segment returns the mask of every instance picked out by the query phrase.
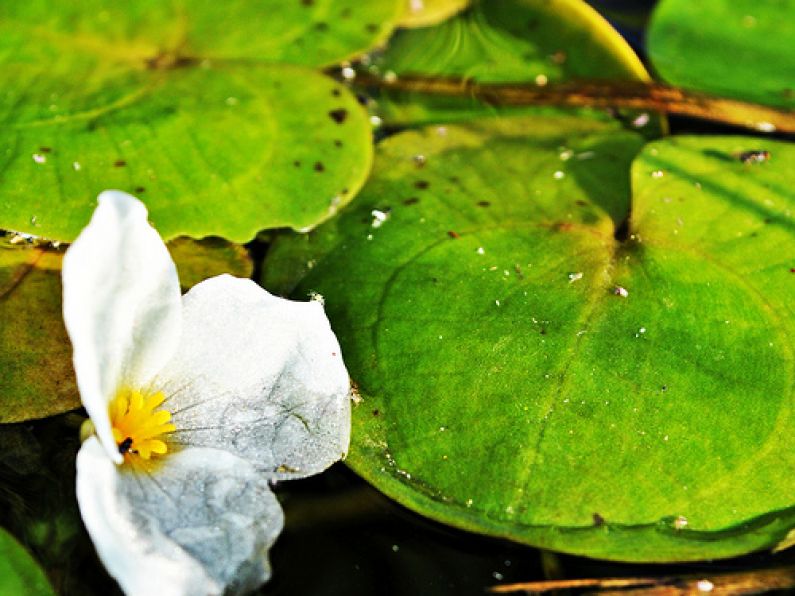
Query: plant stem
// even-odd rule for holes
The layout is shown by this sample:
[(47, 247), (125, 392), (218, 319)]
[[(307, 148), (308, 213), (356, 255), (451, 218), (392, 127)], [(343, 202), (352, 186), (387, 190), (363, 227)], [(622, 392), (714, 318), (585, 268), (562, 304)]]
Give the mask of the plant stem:
[(404, 92), (452, 97), (470, 97), (487, 104), (500, 107), (513, 106), (553, 105), (575, 107), (624, 108), (679, 115), (746, 128), (765, 133), (795, 133), (795, 112), (731, 99), (709, 96), (657, 83), (598, 81), (584, 81), (540, 86), (533, 84), (509, 83), (478, 83), (471, 80), (440, 77), (407, 76), (389, 80), (367, 74), (358, 74), (356, 80), (357, 84)]

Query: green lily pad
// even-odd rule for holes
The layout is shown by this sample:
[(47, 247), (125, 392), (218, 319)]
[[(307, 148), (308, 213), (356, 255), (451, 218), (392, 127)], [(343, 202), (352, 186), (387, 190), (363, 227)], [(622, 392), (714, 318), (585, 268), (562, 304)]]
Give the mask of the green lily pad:
[(55, 596), (55, 593), (48, 581), (44, 572), (26, 550), (4, 529), (0, 528), (0, 594), (24, 594), (30, 596)]
[[(63, 251), (29, 245), (0, 248), (0, 334), (0, 424), (50, 416), (79, 407), (80, 403), (72, 366), (70, 343), (63, 324), (61, 305), (61, 264)], [(252, 272), (252, 263), (244, 248), (216, 239), (194, 240), (180, 238), (168, 244), (181, 276), (180, 280), (184, 290), (204, 279), (224, 272), (247, 278)]]
[[(495, 121), (399, 134), (380, 144), (372, 178), (357, 200), (338, 217), (307, 236), (280, 239), (265, 264), (265, 285), (297, 295), (320, 292), (363, 400), (355, 411), (349, 465), (383, 492), (420, 513), (460, 527), (570, 553), (626, 561), (672, 561), (728, 557), (777, 544), (795, 524), (790, 436), (795, 432), (793, 409), (792, 257), (783, 249), (793, 243), (792, 145), (741, 138), (670, 139), (646, 146), (632, 165), (633, 207), (630, 221), (630, 162), (643, 144), (636, 133), (620, 132), (589, 120), (570, 118)], [(743, 163), (739, 155), (754, 148), (770, 151), (769, 161)]]
[[(611, 79), (637, 81), (650, 80), (641, 61), (622, 37), (593, 8), (578, 0), (489, 0), (474, 4), (469, 10), (434, 27), (397, 32), (377, 65), (382, 72), (391, 72), (397, 76), (418, 75), (429, 77), (457, 77), (481, 83), (526, 83), (540, 86), (579, 79)], [(475, 115), (494, 114), (497, 110), (466, 97), (426, 97), (408, 92), (389, 92), (379, 103), (385, 120), (392, 123), (422, 123), (468, 119)], [(657, 122), (645, 117), (641, 122)]]
[(410, 28), (421, 27), (425, 27), (439, 23), (453, 16), (465, 8), (470, 4), (470, 0), (405, 0), (406, 8), (402, 18), (399, 23), (400, 26)]
[(650, 22), (647, 40), (649, 55), (654, 67), (665, 80), (676, 85), (713, 94), (785, 108), (795, 108), (795, 21), (792, 17), (795, 12), (795, 0), (740, 0), (729, 2), (710, 0), (691, 2), (687, 0), (661, 0), (657, 5)]
[(2, 203), (0, 207), (0, 227), (70, 242), (88, 220), (98, 191), (114, 187), (139, 195), (146, 204), (163, 237), (216, 235), (240, 242), (249, 241), (260, 229), (276, 227), (310, 228), (329, 216), (356, 193), (368, 173), (372, 154), (370, 125), (366, 113), (347, 89), (309, 67), (326, 65), (358, 54), (385, 39), (403, 7), (397, 0), (380, 0), (368, 3), (313, 1), (269, 2), (143, 2), (114, 5), (98, 1), (69, 5), (48, 0), (0, 7), (0, 83), (5, 90), (0, 102), (0, 159)]

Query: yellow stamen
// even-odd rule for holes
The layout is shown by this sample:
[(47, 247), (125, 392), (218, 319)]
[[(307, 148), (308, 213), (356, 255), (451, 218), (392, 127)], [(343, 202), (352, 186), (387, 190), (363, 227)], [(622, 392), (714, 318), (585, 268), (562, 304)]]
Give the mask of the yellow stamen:
[(171, 414), (165, 410), (154, 410), (163, 403), (165, 398), (162, 392), (145, 395), (136, 390), (121, 389), (109, 406), (113, 435), (121, 453), (129, 460), (136, 456), (148, 461), (153, 453), (160, 455), (167, 453), (168, 447), (162, 436), (175, 431), (176, 427), (170, 422)]

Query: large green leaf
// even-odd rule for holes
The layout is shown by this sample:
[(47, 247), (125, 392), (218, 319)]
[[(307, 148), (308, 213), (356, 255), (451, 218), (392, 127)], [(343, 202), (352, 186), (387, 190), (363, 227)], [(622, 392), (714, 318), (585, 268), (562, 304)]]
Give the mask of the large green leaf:
[(0, 121), (0, 193), (0, 227), (65, 241), (72, 240), (89, 218), (97, 191), (117, 187), (141, 195), (163, 237), (219, 235), (239, 242), (251, 239), (259, 229), (274, 227), (310, 228), (352, 197), (366, 178), (371, 158), (371, 133), (367, 116), (347, 89), (308, 67), (328, 64), (361, 52), (385, 38), (403, 6), (396, 0), (380, 0), (368, 3), (316, 1), (218, 3), (161, 1), (60, 3), (44, 0), (27, 3), (5, 3), (0, 9)]
[[(0, 382), (0, 424), (53, 415), (79, 407), (80, 403), (72, 367), (70, 343), (62, 321), (61, 298), (61, 271), (62, 251), (31, 245), (0, 247)], [(179, 238), (169, 243), (169, 249), (178, 266), (182, 285), (186, 289), (206, 278), (223, 273), (246, 277), (252, 274), (252, 264), (244, 248), (216, 239), (197, 241)]]
[(661, 0), (653, 13), (648, 33), (648, 51), (654, 67), (665, 80), (677, 85), (714, 94), (786, 108), (795, 108), (795, 8), (795, 0), (736, 0), (729, 2), (718, 0)]
[(449, 18), (462, 10), (470, 4), (470, 0), (405, 0), (406, 9), (399, 23), (403, 27), (425, 27), (436, 24)]
[(8, 532), (0, 527), (0, 593), (9, 595), (44, 596), (55, 596), (54, 592), (42, 570), (30, 555)]
[[(648, 76), (638, 57), (620, 35), (596, 11), (580, 0), (489, 0), (476, 3), (467, 11), (437, 26), (423, 29), (400, 31), (395, 35), (377, 65), (384, 72), (392, 72), (399, 78), (404, 75), (459, 77), (483, 83), (511, 82), (543, 85), (578, 79), (648, 80)], [(410, 123), (460, 119), (495, 111), (469, 98), (424, 97), (410, 93), (390, 93), (379, 102), (384, 116), (390, 122)]]
[[(355, 412), (350, 465), (381, 490), (411, 508), (447, 523), (562, 551), (619, 560), (668, 561), (726, 557), (775, 544), (795, 525), (795, 456), (788, 444), (793, 431), (793, 325), (792, 222), (794, 148), (788, 144), (736, 138), (677, 139), (647, 145), (631, 168), (635, 199), (629, 224), (629, 163), (642, 144), (636, 135), (574, 118), (499, 121), (400, 134), (381, 143), (372, 179), (357, 200), (336, 219), (307, 236), (282, 238), (265, 264), (265, 284), (286, 292), (305, 274), (294, 293), (320, 292), (363, 400)], [(744, 163), (738, 156), (754, 148), (771, 151), (770, 161)], [(412, 157), (421, 151), (426, 157), (423, 167)]]

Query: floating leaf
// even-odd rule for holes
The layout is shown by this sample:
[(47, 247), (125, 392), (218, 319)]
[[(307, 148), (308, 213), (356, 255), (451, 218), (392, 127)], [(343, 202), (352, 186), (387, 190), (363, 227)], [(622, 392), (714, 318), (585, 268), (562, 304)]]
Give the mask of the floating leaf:
[(272, 227), (309, 228), (326, 218), (355, 194), (368, 173), (372, 152), (368, 117), (347, 89), (310, 68), (353, 56), (384, 39), (402, 7), (398, 0), (379, 0), (362, 5), (348, 0), (334, 4), (272, 0), (264, 2), (205, 3), (147, 2), (114, 6), (98, 1), (69, 5), (48, 0), (0, 7), (0, 82), (5, 90), (0, 102), (0, 168), (3, 172), (0, 228), (32, 233), (55, 240), (70, 241), (88, 220), (98, 191), (117, 187), (142, 197), (163, 237), (219, 235), (240, 242), (250, 240), (260, 229)]
[[(265, 281), (286, 292), (306, 273), (293, 293), (320, 292), (363, 400), (355, 411), (350, 465), (383, 492), (415, 510), (446, 523), (555, 550), (616, 560), (667, 561), (727, 557), (774, 545), (795, 525), (791, 469), (795, 464), (788, 442), (795, 429), (793, 402), (793, 291), (795, 263), (783, 247), (793, 245), (792, 145), (739, 138), (670, 139), (646, 146), (631, 169), (635, 199), (629, 223), (629, 162), (642, 145), (637, 135), (575, 118), (498, 121), (399, 134), (380, 144), (373, 177), (356, 202), (337, 218), (306, 237), (283, 237), (266, 262)], [(770, 159), (747, 160), (749, 150), (768, 150)]]
[[(63, 325), (61, 307), (61, 263), (63, 251), (32, 246), (0, 248), (0, 321), (0, 374), (0, 424), (50, 416), (79, 407), (80, 403), (73, 372), (70, 345)], [(251, 274), (252, 268), (249, 257), (243, 248), (217, 239), (203, 240), (178, 239), (168, 244), (182, 277), (184, 290), (204, 279), (225, 272), (245, 277)]]
[(55, 593), (49, 583), (44, 572), (30, 554), (7, 532), (0, 527), (0, 594), (24, 594), (28, 596), (55, 596)]
[(741, 0), (730, 2), (711, 0), (692, 2), (685, 0), (660, 0), (653, 14), (648, 32), (648, 51), (654, 67), (664, 79), (673, 84), (718, 95), (785, 108), (795, 108), (795, 21), (790, 17), (795, 11), (795, 0)]
[[(470, 9), (454, 18), (431, 28), (401, 31), (394, 36), (378, 65), (382, 72), (392, 72), (399, 78), (404, 75), (458, 77), (483, 83), (528, 83), (540, 86), (577, 79), (648, 80), (648, 75), (638, 57), (620, 35), (595, 10), (579, 0), (490, 0), (474, 4)], [(494, 113), (495, 108), (478, 104), (470, 98), (428, 97), (407, 93), (387, 95), (379, 104), (386, 120), (398, 123), (411, 123), (470, 118), (474, 114)]]

